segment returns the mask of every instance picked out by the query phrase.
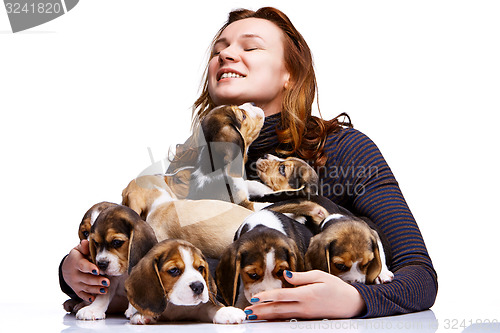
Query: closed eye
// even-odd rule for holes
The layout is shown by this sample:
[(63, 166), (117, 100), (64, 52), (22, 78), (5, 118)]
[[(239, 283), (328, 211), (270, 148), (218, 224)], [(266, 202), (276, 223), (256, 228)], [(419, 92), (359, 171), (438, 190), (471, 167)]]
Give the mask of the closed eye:
[(335, 267), (340, 271), (345, 272), (349, 270), (349, 269), (346, 265), (342, 264), (335, 264)]

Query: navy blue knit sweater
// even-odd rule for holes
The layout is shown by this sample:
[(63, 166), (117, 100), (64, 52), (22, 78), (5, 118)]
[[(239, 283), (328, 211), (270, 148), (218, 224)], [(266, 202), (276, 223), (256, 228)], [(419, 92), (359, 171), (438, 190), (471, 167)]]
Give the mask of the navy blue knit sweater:
[[(419, 229), (394, 176), (378, 148), (367, 136), (352, 128), (345, 128), (328, 136), (325, 148), (328, 158), (325, 166), (317, 170), (320, 177), (319, 193), (358, 215), (367, 217), (377, 224), (388, 239), (393, 258), (390, 270), (395, 273), (395, 278), (391, 283), (380, 285), (353, 284), (365, 301), (367, 310), (363, 317), (378, 317), (413, 312), (430, 308), (434, 303), (437, 292), (437, 277)], [(265, 153), (276, 154), (275, 150), (279, 144), (275, 130), (280, 121), (280, 115), (278, 114), (266, 118), (264, 126), (258, 138), (250, 147), (248, 153), (247, 173), (249, 178), (255, 178), (253, 163)]]

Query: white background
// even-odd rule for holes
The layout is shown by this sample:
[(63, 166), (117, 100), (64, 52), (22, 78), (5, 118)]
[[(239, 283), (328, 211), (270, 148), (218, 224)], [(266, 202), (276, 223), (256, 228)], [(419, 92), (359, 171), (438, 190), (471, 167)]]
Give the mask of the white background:
[(417, 220), (439, 276), (439, 295), (433, 310), (438, 318), (469, 318), (500, 319), (498, 276), (499, 198), (498, 159), (500, 95), (500, 3), (495, 1), (177, 1), (82, 0), (74, 9), (58, 19), (25, 32), (12, 34), (5, 10), (0, 6), (0, 44), (1, 180), (0, 184), (2, 220), (0, 236), (2, 303), (44, 302), (56, 307), (66, 299), (58, 288), (57, 269), (61, 258), (78, 243), (77, 227), (85, 211), (93, 204), (103, 200), (120, 202), (122, 189), (151, 163), (148, 151), (149, 146), (156, 160), (163, 159), (172, 145), (184, 141), (189, 132), (191, 105), (196, 98), (210, 42), (231, 9), (241, 7), (256, 9), (267, 4), (282, 9), (304, 36), (313, 52), (319, 88), (320, 105), (324, 118), (331, 118), (344, 111), (350, 115), (355, 126), (375, 141), (388, 161)]

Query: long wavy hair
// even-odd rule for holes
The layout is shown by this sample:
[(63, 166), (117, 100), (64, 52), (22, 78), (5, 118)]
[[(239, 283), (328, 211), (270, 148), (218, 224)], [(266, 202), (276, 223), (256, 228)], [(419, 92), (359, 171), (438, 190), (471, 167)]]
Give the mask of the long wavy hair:
[[(327, 158), (324, 151), (324, 147), (328, 133), (339, 130), (343, 126), (352, 127), (349, 117), (344, 113), (330, 120), (325, 120), (311, 114), (313, 101), (317, 94), (317, 84), (313, 64), (312, 54), (305, 40), (285, 14), (276, 8), (270, 7), (264, 7), (255, 11), (244, 9), (238, 9), (230, 12), (228, 20), (217, 33), (212, 42), (212, 47), (227, 26), (236, 21), (248, 18), (256, 18), (268, 20), (280, 28), (284, 36), (284, 60), (286, 68), (290, 74), (289, 86), (285, 89), (282, 103), (281, 124), (276, 130), (281, 147), (276, 151), (284, 156), (294, 155), (311, 162), (316, 166), (324, 166)], [(209, 94), (208, 87), (208, 64), (205, 71), (201, 94), (193, 105), (192, 129), (195, 134), (202, 118), (216, 106)]]

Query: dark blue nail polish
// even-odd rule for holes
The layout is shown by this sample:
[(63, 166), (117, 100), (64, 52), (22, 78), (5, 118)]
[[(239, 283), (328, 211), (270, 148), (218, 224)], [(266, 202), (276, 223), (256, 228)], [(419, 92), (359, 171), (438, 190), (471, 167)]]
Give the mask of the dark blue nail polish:
[(92, 298), (89, 298), (89, 302), (92, 303)]
[(261, 300), (258, 298), (251, 298), (250, 302), (253, 303), (259, 302)]
[(248, 318), (249, 320), (253, 320), (257, 319), (257, 316), (255, 315), (249, 315)]
[(100, 291), (103, 295), (105, 293), (105, 289), (104, 288), (100, 288)]
[(106, 281), (102, 281), (102, 285), (104, 286), (108, 286), (107, 282)]
[(92, 270), (92, 274), (95, 275), (97, 275), (97, 270), (93, 269), (95, 270)]
[(248, 315), (252, 314), (254, 312), (251, 310), (244, 310), (245, 314)]
[(285, 269), (285, 273), (286, 277), (291, 278), (292, 278), (292, 273), (290, 271), (286, 270)]

